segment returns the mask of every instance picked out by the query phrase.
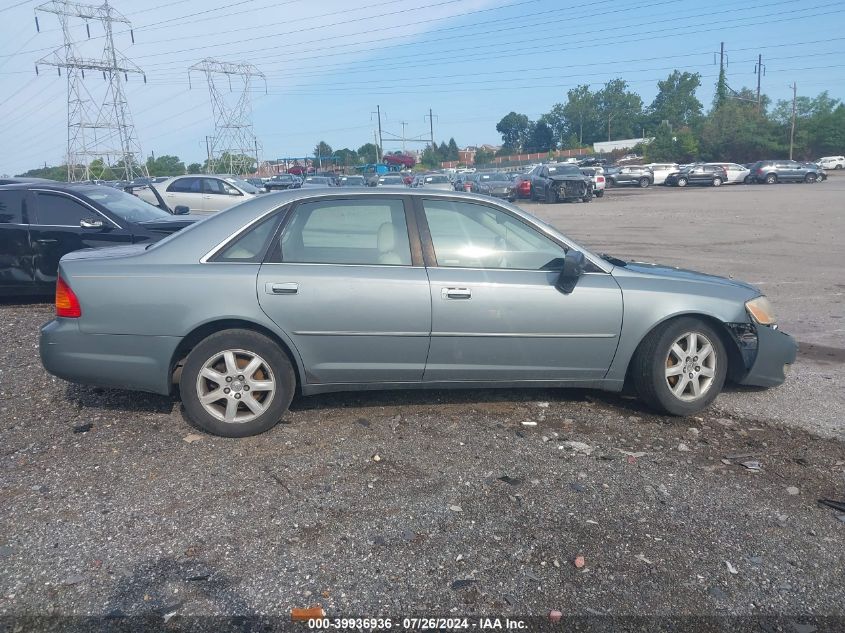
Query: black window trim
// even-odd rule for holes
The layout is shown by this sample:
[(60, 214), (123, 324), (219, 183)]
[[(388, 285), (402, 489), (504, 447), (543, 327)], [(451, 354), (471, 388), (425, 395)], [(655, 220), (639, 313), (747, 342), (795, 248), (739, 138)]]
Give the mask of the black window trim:
[[(203, 187), (202, 180), (203, 176), (199, 175), (185, 175), (187, 176), (176, 177), (169, 183), (165, 189), (165, 193), (195, 193), (201, 195), (203, 194)], [(188, 190), (172, 190), (171, 187), (178, 182), (183, 180), (187, 180), (190, 179), (200, 180), (200, 191), (196, 192)]]
[[(30, 190), (37, 194), (45, 193), (68, 197), (78, 202), (109, 222), (119, 229), (123, 229), (123, 227), (85, 200), (65, 191), (37, 189)], [(35, 223), (30, 222), (30, 226), (54, 227), (71, 228), (80, 228), (80, 225), (62, 225)], [(36, 219), (41, 220), (37, 217), (40, 204), (36, 195), (36, 207), (35, 211)]]

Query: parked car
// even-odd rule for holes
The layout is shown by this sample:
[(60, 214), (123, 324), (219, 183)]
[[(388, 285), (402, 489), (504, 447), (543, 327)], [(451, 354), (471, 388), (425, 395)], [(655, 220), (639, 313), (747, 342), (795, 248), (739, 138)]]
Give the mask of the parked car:
[(398, 174), (386, 174), (379, 177), (376, 184), (376, 187), (399, 187), (406, 188), (407, 186), (404, 181), (404, 177)]
[(723, 167), (715, 165), (695, 164), (680, 169), (679, 171), (670, 173), (665, 180), (666, 185), (681, 187), (685, 187), (689, 185), (708, 185), (716, 187), (720, 186), (727, 181), (727, 173)]
[[(207, 214), (216, 212), (233, 206), (258, 194), (259, 190), (249, 183), (233, 176), (213, 175), (188, 175), (170, 178), (162, 182), (151, 185), (164, 199), (168, 207), (174, 209), (178, 206), (186, 206), (191, 213)], [(142, 191), (138, 195), (143, 199), (153, 203), (149, 194)]]
[(845, 168), (845, 156), (829, 156), (818, 159), (817, 163), (820, 168), (827, 170), (840, 170)]
[(299, 188), (319, 188), (335, 186), (334, 179), (326, 176), (306, 176)]
[(500, 172), (482, 172), (477, 174), (475, 182), (475, 191), (480, 194), (501, 198), (511, 201), (516, 200), (517, 196), (516, 186), (512, 179), (507, 174)]
[(75, 250), (136, 243), (148, 244), (185, 227), (197, 220), (196, 216), (171, 214), (123, 191), (106, 186), (57, 183), (27, 183), (0, 186), (0, 295), (47, 294), (54, 292), (58, 265), (62, 256)]
[(734, 163), (707, 163), (710, 165), (715, 165), (724, 168), (726, 173), (727, 179), (724, 184), (749, 183), (750, 169), (742, 165)]
[(293, 191), (257, 197), (158, 243), (72, 253), (60, 261), (55, 318), (40, 328), (40, 355), (47, 372), (69, 381), (171, 395), (177, 382), (187, 419), (208, 432), (238, 438), (266, 431), (279, 422), (294, 395), (383, 388), (502, 387), (587, 387), (619, 392), (628, 378), (641, 399), (657, 410), (675, 415), (692, 415), (713, 403), (727, 378), (744, 385), (771, 386), (781, 384), (798, 351), (795, 340), (777, 327), (770, 303), (755, 287), (736, 280), (596, 255), (514, 205), (481, 196), (442, 191), (356, 189), (345, 192), (343, 201), (330, 192)]
[(679, 170), (679, 165), (674, 163), (651, 163), (643, 166), (648, 168), (651, 172), (652, 176), (651, 184), (656, 185), (663, 185), (667, 176), (671, 173)]
[(261, 192), (265, 191), (265, 181), (260, 178), (253, 178), (245, 178), (243, 179)]
[(530, 176), (531, 180), (532, 200), (542, 200), (548, 203), (564, 201), (580, 200), (584, 202), (590, 202), (593, 197), (593, 191), (592, 182), (590, 178), (582, 174), (577, 166), (570, 164), (543, 164), (536, 167), (532, 170)]
[(775, 184), (781, 182), (802, 182), (813, 183), (821, 179), (820, 173), (821, 169), (813, 163), (802, 163), (792, 160), (781, 159), (759, 161), (750, 169), (749, 180), (756, 183)]
[(646, 188), (654, 183), (654, 176), (652, 172), (648, 167), (641, 165), (628, 165), (612, 170), (608, 170), (605, 174), (608, 186), (637, 186), (642, 188)]
[(471, 192), (473, 188), (473, 183), (476, 176), (476, 172), (459, 172), (456, 176), (453, 182), (454, 189), (457, 191)]
[(296, 175), (289, 173), (285, 173), (281, 174), (276, 174), (263, 184), (266, 191), (275, 191), (298, 188), (302, 185), (302, 180)]
[(805, 162), (800, 163), (809, 169), (817, 169), (817, 177), (816, 181), (826, 181), (828, 177), (827, 173), (824, 169), (819, 167), (816, 163)]
[(338, 186), (345, 187), (366, 187), (367, 185), (366, 179), (362, 176), (358, 175), (345, 175), (337, 178), (337, 182)]
[(519, 199), (526, 198), (531, 198), (531, 180), (529, 174), (523, 173), (518, 173), (514, 176), (513, 181), (517, 192), (517, 196)]
[(428, 189), (433, 189), (451, 191), (454, 189), (453, 185), (449, 178), (444, 174), (425, 174), (417, 176), (410, 185), (416, 188), (422, 187)]
[(606, 180), (602, 167), (584, 167), (579, 171), (592, 180), (594, 196), (599, 198), (603, 197), (606, 187)]

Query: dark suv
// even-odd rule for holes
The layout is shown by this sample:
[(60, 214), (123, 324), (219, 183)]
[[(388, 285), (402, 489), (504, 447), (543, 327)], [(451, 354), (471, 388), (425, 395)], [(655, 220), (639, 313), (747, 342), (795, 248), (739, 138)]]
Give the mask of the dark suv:
[(781, 160), (773, 160), (759, 161), (752, 166), (748, 181), (755, 183), (775, 184), (779, 182), (802, 182), (813, 183), (823, 179), (822, 171), (817, 165), (810, 163), (804, 163), (785, 159)]
[(728, 180), (727, 173), (723, 167), (716, 165), (698, 164), (694, 164), (671, 173), (667, 176), (664, 184), (670, 186), (685, 187), (688, 185), (710, 185), (716, 187), (720, 186)]
[(629, 165), (606, 171), (605, 175), (608, 186), (627, 186), (631, 185), (645, 188), (653, 184), (654, 180), (653, 172), (647, 167), (639, 165)]

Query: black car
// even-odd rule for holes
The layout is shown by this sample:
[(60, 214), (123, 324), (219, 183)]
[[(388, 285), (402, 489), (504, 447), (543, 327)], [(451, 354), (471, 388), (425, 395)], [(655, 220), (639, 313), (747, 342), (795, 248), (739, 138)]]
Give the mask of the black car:
[(616, 168), (605, 172), (606, 184), (609, 186), (637, 186), (641, 188), (646, 188), (654, 183), (654, 176), (652, 170), (647, 167), (640, 165), (630, 165)]
[(508, 174), (498, 173), (480, 173), (475, 180), (475, 191), (478, 193), (504, 199), (513, 202), (517, 197), (517, 193), (516, 184)]
[(688, 185), (708, 185), (716, 187), (720, 186), (728, 180), (727, 173), (723, 167), (717, 165), (699, 164), (694, 164), (671, 173), (667, 176), (664, 184), (670, 186), (685, 187)]
[(813, 183), (824, 179), (821, 169), (813, 163), (804, 163), (792, 160), (781, 159), (783, 160), (771, 160), (759, 161), (752, 166), (748, 181), (755, 183), (775, 184), (781, 182), (802, 182)]
[(300, 187), (302, 181), (296, 176), (292, 174), (277, 174), (270, 178), (271, 179), (263, 184), (264, 188), (268, 191), (284, 190)]
[(188, 215), (174, 215), (123, 191), (110, 187), (86, 184), (29, 183), (0, 186), (0, 295), (49, 294), (54, 292), (58, 263), (63, 255), (76, 250), (143, 242), (154, 242), (195, 222), (199, 218)]
[(338, 186), (343, 187), (364, 187), (368, 186), (366, 179), (362, 176), (356, 175), (345, 175), (338, 178), (337, 179)]
[(529, 174), (531, 185), (531, 199), (544, 201), (550, 203), (561, 201), (581, 200), (589, 203), (593, 197), (593, 186), (591, 178), (585, 176), (575, 164), (563, 163), (565, 164), (545, 164), (536, 166)]

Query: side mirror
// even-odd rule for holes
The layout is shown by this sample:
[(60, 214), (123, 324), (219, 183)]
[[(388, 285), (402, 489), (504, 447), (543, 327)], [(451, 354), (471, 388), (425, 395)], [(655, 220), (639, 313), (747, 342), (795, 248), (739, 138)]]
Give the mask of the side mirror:
[(173, 214), (176, 215), (186, 215), (190, 213), (190, 210), (188, 206), (182, 205), (177, 205), (173, 210)]
[(91, 218), (89, 219), (84, 219), (80, 220), (79, 227), (86, 229), (101, 229), (103, 226), (103, 221)]
[(586, 267), (586, 260), (582, 252), (571, 249), (566, 254), (564, 261), (563, 268), (555, 286), (559, 290), (565, 294), (569, 294), (573, 291), (584, 271)]

